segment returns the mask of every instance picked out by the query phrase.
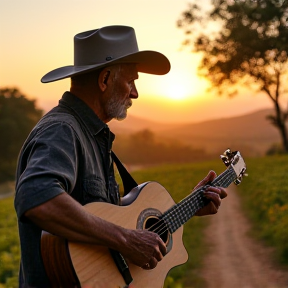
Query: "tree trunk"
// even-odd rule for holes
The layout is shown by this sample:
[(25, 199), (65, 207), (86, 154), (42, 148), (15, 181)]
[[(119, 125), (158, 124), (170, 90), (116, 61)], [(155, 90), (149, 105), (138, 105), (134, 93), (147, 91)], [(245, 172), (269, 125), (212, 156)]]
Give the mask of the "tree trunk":
[(282, 144), (284, 152), (288, 154), (288, 145), (287, 132), (285, 120), (285, 117), (282, 117), (282, 112), (280, 107), (278, 101), (275, 101), (276, 119), (275, 123), (277, 127), (279, 130), (281, 136)]

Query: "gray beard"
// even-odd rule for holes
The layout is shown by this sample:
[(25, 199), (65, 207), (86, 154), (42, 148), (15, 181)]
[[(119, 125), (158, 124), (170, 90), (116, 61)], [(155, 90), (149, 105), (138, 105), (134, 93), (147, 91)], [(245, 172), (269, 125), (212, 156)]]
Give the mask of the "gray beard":
[(132, 105), (132, 101), (130, 98), (126, 99), (124, 103), (120, 101), (118, 96), (117, 93), (107, 102), (106, 111), (108, 117), (111, 118), (117, 119), (119, 121), (124, 120), (127, 116), (127, 109), (131, 107)]

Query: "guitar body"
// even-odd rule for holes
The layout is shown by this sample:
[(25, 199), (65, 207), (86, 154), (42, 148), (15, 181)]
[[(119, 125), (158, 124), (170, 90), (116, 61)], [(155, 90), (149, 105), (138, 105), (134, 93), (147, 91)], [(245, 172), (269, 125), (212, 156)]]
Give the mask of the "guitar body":
[[(141, 190), (139, 194), (132, 196), (133, 201), (130, 205), (124, 206), (117, 206), (107, 203), (98, 202), (85, 205), (84, 208), (88, 212), (108, 221), (128, 229), (144, 229), (147, 222), (154, 219), (175, 204), (175, 203), (165, 188), (156, 182), (148, 182)], [(68, 242), (68, 249), (74, 269), (80, 283), (81, 287), (96, 288), (101, 287), (110, 288), (127, 287), (113, 260), (107, 247), (73, 242)], [(188, 255), (182, 241), (183, 229), (183, 225), (173, 234), (166, 235), (166, 245), (169, 251), (163, 259), (158, 263), (157, 267), (151, 270), (145, 270), (131, 263), (128, 264), (133, 280), (131, 287), (143, 288), (146, 287), (163, 287), (165, 278), (170, 269), (187, 261)], [(71, 283), (62, 283), (60, 287), (72, 287)], [(47, 265), (45, 265), (49, 279), (49, 271), (47, 271)], [(54, 266), (53, 271), (58, 270)], [(51, 253), (47, 252), (45, 257)], [(51, 262), (45, 259), (44, 262)], [(46, 242), (42, 241), (42, 245)]]

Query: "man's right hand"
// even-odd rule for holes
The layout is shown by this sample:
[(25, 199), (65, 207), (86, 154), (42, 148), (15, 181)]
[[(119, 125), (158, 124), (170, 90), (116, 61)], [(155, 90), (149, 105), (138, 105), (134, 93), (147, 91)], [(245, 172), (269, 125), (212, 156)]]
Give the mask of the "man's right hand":
[(138, 230), (127, 230), (126, 240), (126, 244), (120, 252), (127, 261), (129, 261), (138, 266), (148, 270), (156, 267), (159, 261), (161, 261), (167, 252), (166, 246), (158, 234), (145, 230), (136, 229)]

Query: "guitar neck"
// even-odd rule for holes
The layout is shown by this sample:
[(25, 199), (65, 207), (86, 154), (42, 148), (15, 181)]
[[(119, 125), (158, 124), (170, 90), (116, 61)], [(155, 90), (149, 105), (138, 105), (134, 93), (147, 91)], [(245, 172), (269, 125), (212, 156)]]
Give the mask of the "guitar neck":
[[(177, 229), (187, 222), (191, 218), (192, 218), (199, 209), (208, 204), (207, 199), (202, 195), (205, 190), (205, 186), (199, 188), (195, 190), (190, 194), (178, 203), (174, 205), (163, 214), (162, 218), (168, 227), (170, 233), (174, 233)], [(227, 188), (237, 177), (237, 176), (232, 166), (229, 166), (226, 170), (213, 180), (209, 185), (210, 186)]]

